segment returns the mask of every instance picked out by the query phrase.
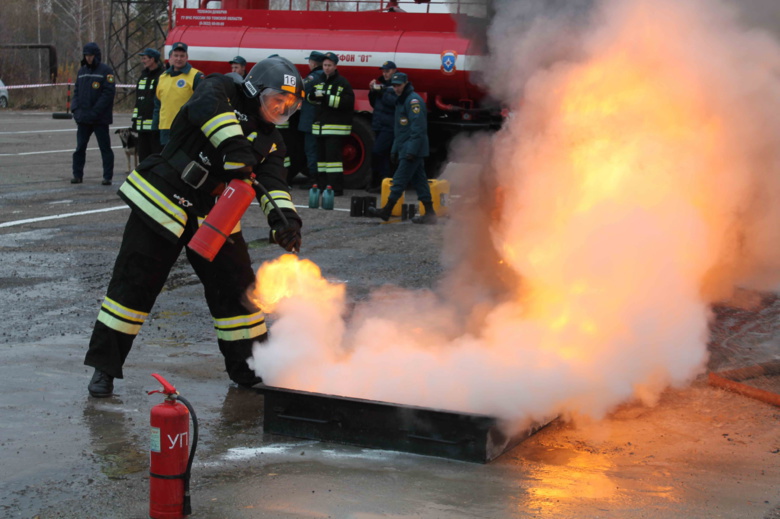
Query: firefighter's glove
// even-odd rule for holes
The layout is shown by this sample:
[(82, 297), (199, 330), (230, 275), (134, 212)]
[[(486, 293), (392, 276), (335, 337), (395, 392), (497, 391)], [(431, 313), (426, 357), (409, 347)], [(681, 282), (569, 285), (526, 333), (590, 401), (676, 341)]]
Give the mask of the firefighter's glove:
[(404, 157), (406, 160), (411, 161), (415, 160), (416, 159), (416, 155), (412, 154), (406, 154)]
[(302, 241), (301, 232), (301, 223), (296, 220), (288, 220), (288, 225), (285, 226), (281, 221), (270, 231), (269, 242), (278, 244), (284, 249), (289, 252), (297, 253), (300, 249)]

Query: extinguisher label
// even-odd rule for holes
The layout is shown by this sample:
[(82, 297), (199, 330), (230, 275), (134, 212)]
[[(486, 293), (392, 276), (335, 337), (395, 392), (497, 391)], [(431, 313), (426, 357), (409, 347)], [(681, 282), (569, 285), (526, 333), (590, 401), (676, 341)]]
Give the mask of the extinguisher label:
[(155, 452), (161, 452), (161, 438), (160, 429), (156, 427), (151, 427), (150, 447), (150, 451)]

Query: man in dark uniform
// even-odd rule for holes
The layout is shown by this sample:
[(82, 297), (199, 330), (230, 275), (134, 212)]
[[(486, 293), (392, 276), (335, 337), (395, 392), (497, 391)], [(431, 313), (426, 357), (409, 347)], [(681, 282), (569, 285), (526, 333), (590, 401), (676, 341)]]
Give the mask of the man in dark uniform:
[[(316, 113), (316, 106), (313, 102), (306, 99), (303, 104), (300, 111), (298, 126), (298, 130), (303, 133), (304, 145), (304, 150), (306, 157), (306, 173), (310, 181), (304, 184), (304, 189), (309, 189), (311, 185), (318, 182), (317, 177), (317, 137), (312, 134), (312, 127)], [(322, 69), (322, 65), (324, 58), (324, 54), (313, 50), (307, 58), (310, 70), (310, 72), (304, 79), (304, 93), (307, 96), (314, 91), (314, 85), (319, 84), (324, 76)]]
[(139, 54), (144, 68), (138, 81), (136, 91), (136, 102), (132, 116), (132, 127), (138, 134), (137, 147), (139, 160), (143, 161), (151, 154), (159, 153), (162, 149), (160, 142), (159, 130), (153, 126), (154, 105), (157, 82), (163, 70), (160, 61), (160, 53), (154, 49), (148, 48)]
[(338, 56), (332, 52), (324, 53), (323, 66), (324, 75), (307, 97), (309, 101), (317, 105), (317, 109), (311, 131), (317, 138), (317, 162), (318, 182), (321, 188), (328, 184), (332, 187), (335, 196), (342, 196), (344, 188), (343, 161), (342, 151), (344, 138), (351, 133), (355, 97), (351, 85), (337, 70)]
[(246, 68), (247, 66), (247, 62), (242, 56), (238, 55), (228, 62), (231, 67), (231, 72), (235, 73), (239, 75), (243, 78), (245, 78), (247, 74)]
[[(197, 229), (198, 223), (215, 206), (215, 199), (231, 179), (250, 179), (255, 175), (265, 191), (256, 187), (258, 200), (267, 217), (272, 239), (287, 251), (299, 251), (301, 222), (288, 192), (283, 164), (285, 153), (284, 142), (273, 124), (285, 122), (300, 106), (303, 96), (302, 81), (293, 64), (284, 58), (276, 57), (260, 61), (241, 85), (225, 75), (213, 74), (207, 77), (174, 119), (168, 144), (160, 155), (152, 155), (133, 172), (119, 190), (119, 194), (132, 209), (105, 299), (99, 312), (84, 363), (96, 369), (87, 389), (94, 398), (112, 395), (114, 378), (123, 378), (122, 366), (174, 263)], [(251, 386), (261, 381), (245, 362), (252, 354), (252, 343), (268, 340), (264, 314), (244, 295), (255, 280), (246, 243), (238, 229), (222, 247), (211, 263), (187, 248), (187, 257), (204, 286), (206, 299), (214, 321), (218, 342), (229, 377), (241, 386)]]
[(391, 152), (397, 159), (399, 164), (393, 176), (393, 182), (387, 202), (381, 209), (369, 208), (369, 215), (381, 218), (385, 221), (389, 220), (393, 208), (410, 183), (415, 189), (419, 200), (424, 206), (425, 214), (412, 219), (412, 223), (427, 224), (436, 224), (437, 218), (433, 205), (431, 193), (424, 167), (424, 159), (429, 153), (429, 145), (427, 133), (427, 111), (424, 101), (414, 90), (405, 73), (397, 72), (392, 76), (391, 83), (398, 97), (395, 110), (395, 135)]
[(379, 193), (381, 189), (381, 183), (384, 178), (393, 177), (390, 162), (391, 150), (393, 142), (395, 105), (397, 96), (390, 82), (392, 76), (397, 70), (396, 64), (392, 61), (387, 61), (379, 68), (383, 74), (369, 83), (369, 102), (373, 108), (372, 121), (372, 126), (375, 136), (374, 145), (372, 149), (372, 172), (371, 179), (366, 190), (371, 193)]
[(115, 80), (112, 69), (101, 61), (101, 52), (97, 43), (91, 42), (83, 47), (83, 58), (74, 87), (74, 95), (71, 107), (77, 127), (77, 147), (73, 154), (71, 183), (78, 184), (83, 182), (83, 172), (86, 160), (86, 150), (90, 136), (94, 133), (100, 149), (103, 168), (103, 185), (111, 185), (113, 176), (114, 159), (109, 132), (109, 125), (113, 123), (113, 106), (115, 94)]

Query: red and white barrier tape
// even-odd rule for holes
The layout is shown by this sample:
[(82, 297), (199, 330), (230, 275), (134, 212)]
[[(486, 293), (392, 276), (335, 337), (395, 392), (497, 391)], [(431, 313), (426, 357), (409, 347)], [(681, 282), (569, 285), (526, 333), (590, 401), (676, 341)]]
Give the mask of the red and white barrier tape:
[[(60, 86), (72, 86), (75, 84), (71, 82), (71, 83), (42, 84), (15, 85), (6, 85), (5, 88), (10, 90), (12, 89), (35, 88), (43, 87)], [(123, 88), (136, 88), (136, 85), (117, 84), (116, 87)]]

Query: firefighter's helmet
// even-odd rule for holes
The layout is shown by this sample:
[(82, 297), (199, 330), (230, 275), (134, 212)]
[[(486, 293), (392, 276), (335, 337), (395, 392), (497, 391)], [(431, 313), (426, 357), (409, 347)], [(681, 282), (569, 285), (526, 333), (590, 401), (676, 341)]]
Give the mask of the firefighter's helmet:
[(303, 97), (303, 81), (295, 66), (288, 60), (276, 54), (257, 63), (247, 75), (243, 85), (243, 92), (250, 98), (259, 97), (262, 114), (270, 123), (279, 124), (285, 123), (295, 111), (300, 108)]

